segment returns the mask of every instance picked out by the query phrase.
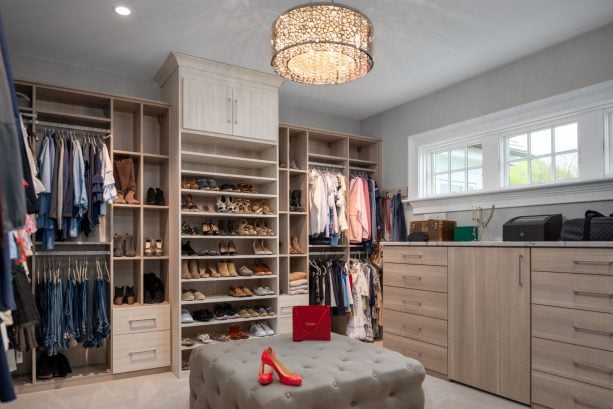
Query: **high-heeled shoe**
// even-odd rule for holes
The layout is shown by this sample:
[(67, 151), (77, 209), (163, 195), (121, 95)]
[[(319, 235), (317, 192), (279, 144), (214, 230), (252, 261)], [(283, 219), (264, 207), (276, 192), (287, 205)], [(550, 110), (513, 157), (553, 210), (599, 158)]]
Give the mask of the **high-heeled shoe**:
[(261, 356), (261, 361), (260, 372), (258, 376), (258, 379), (263, 386), (272, 382), (266, 374), (266, 366), (271, 367), (277, 374), (282, 384), (292, 386), (300, 386), (302, 383), (302, 377), (298, 374), (291, 372), (279, 361), (271, 347), (263, 349)]
[(228, 268), (227, 263), (226, 261), (220, 260), (217, 264), (217, 270), (219, 274), (220, 277), (228, 277), (230, 276)]
[(202, 235), (208, 235), (212, 234), (211, 228), (209, 224), (210, 223), (204, 222), (201, 225), (201, 229)]
[(252, 247), (255, 255), (261, 255), (265, 254), (261, 244), (259, 240), (254, 240), (252, 244)]
[(272, 255), (273, 253), (267, 242), (263, 240), (261, 240), (261, 246), (264, 253), (264, 254), (268, 255)]
[(237, 249), (233, 241), (231, 240), (227, 243), (227, 247), (228, 249), (227, 254), (232, 256), (237, 254)]
[(216, 205), (217, 207), (217, 212), (221, 213), (225, 213), (228, 212), (227, 207), (227, 203), (226, 196), (221, 196), (219, 197), (218, 197)]
[(227, 245), (226, 242), (222, 241), (219, 244), (219, 251), (220, 255), (227, 255), (229, 250)]

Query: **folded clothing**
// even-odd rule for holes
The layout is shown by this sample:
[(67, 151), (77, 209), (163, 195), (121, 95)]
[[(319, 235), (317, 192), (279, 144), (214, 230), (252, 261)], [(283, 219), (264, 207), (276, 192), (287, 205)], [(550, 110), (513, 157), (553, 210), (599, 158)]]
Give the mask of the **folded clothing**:
[(296, 286), (308, 284), (308, 280), (306, 279), (299, 279), (295, 280), (292, 280), (289, 282), (290, 286)]
[(290, 288), (289, 293), (289, 295), (296, 295), (305, 294), (309, 294), (309, 293), (308, 289), (291, 290)]
[(289, 289), (292, 290), (308, 290), (308, 285), (306, 284), (304, 285), (294, 286), (290, 286)]
[(301, 279), (306, 279), (307, 277), (307, 273), (305, 272), (293, 272), (289, 274), (289, 280), (291, 281)]

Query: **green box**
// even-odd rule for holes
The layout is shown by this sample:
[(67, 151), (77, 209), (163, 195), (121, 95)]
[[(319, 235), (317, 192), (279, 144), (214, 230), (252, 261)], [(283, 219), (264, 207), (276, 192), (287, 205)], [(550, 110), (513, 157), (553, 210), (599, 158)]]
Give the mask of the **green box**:
[(478, 226), (458, 226), (454, 228), (454, 241), (459, 242), (474, 241), (478, 241)]

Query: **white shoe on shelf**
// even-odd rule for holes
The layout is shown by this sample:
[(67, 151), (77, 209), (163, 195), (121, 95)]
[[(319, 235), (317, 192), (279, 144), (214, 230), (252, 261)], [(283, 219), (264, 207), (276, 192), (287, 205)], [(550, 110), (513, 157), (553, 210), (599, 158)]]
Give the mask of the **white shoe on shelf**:
[(275, 333), (273, 329), (265, 322), (261, 322), (260, 324), (259, 322), (260, 327), (266, 332), (266, 336), (271, 336), (275, 335)]
[(251, 335), (258, 337), (263, 337), (267, 336), (267, 332), (265, 328), (264, 328), (260, 325), (256, 323), (252, 323), (249, 331)]

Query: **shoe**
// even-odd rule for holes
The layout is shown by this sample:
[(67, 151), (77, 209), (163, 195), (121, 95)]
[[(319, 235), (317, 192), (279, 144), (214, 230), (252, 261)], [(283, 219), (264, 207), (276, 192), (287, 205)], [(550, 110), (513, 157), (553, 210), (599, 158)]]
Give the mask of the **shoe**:
[(155, 191), (155, 199), (154, 203), (155, 205), (164, 206), (166, 205), (166, 203), (163, 190), (159, 189), (161, 188), (156, 188)]
[(225, 309), (227, 318), (229, 319), (233, 319), (240, 318), (240, 315), (237, 310), (227, 303), (226, 303), (222, 305)]
[(216, 205), (217, 207), (217, 212), (221, 213), (225, 213), (228, 212), (227, 207), (227, 205), (226, 196), (221, 196), (219, 197), (218, 197)]
[(219, 244), (219, 251), (220, 255), (228, 255), (229, 250), (228, 245), (226, 242), (222, 241)]
[(181, 343), (182, 346), (190, 347), (194, 345), (194, 341), (190, 338), (188, 337), (184, 337), (186, 338), (182, 338)]
[[(209, 344), (213, 342), (213, 341), (211, 337), (208, 333), (198, 334), (197, 339), (198, 341), (204, 344)], [(209, 311), (207, 310), (206, 310), (207, 312)], [(210, 312), (209, 313), (210, 315)]]
[(136, 256), (136, 252), (134, 248), (134, 238), (133, 236), (129, 234), (125, 234), (123, 238), (124, 250), (124, 256), (129, 257), (134, 257)]
[(243, 276), (253, 276), (253, 271), (246, 266), (241, 266), (238, 271), (238, 275)]
[(124, 249), (123, 238), (120, 234), (115, 234), (113, 238), (113, 257), (123, 257), (124, 255)]
[(263, 240), (260, 240), (261, 246), (264, 253), (262, 254), (271, 255), (274, 253), (272, 251), (268, 245), (268, 243)]
[(194, 320), (188, 309), (182, 309), (181, 314), (181, 322), (184, 323), (193, 323), (194, 321)]
[(237, 228), (235, 223), (234, 220), (229, 220), (227, 224), (227, 229), (226, 231), (228, 235), (232, 235), (233, 236), (237, 235)]
[(132, 305), (135, 303), (136, 297), (135, 290), (134, 286), (130, 287), (126, 286), (125, 290), (124, 299), (124, 303), (129, 304), (127, 305)]
[(209, 223), (205, 222), (204, 221), (201, 225), (201, 234), (204, 235), (208, 235), (212, 234), (212, 232)]
[(234, 325), (229, 327), (228, 331), (228, 335), (230, 339), (235, 340), (248, 339), (249, 337), (240, 327), (239, 325)]
[(301, 205), (301, 190), (292, 190), (291, 192), (290, 203), (290, 211), (295, 212), (304, 212), (304, 210)]
[(117, 305), (121, 305), (123, 304), (124, 296), (124, 287), (115, 287), (114, 304)]
[(144, 245), (144, 256), (148, 257), (149, 256), (153, 256), (153, 253), (152, 242), (150, 239), (146, 239)]
[(258, 311), (257, 311), (253, 308), (247, 308), (247, 310), (251, 317), (259, 317), (260, 315)]
[(158, 257), (162, 257), (164, 255), (163, 248), (163, 240), (159, 239), (158, 239), (153, 243), (155, 244), (154, 249), (154, 256)]
[(252, 247), (255, 255), (261, 255), (266, 254), (263, 249), (262, 246), (262, 245), (259, 240), (254, 240), (252, 244)]
[(210, 264), (209, 262), (208, 268), (207, 270), (212, 278), (219, 278), (220, 276), (219, 272), (217, 270), (215, 265), (211, 262)]
[(202, 310), (198, 310), (193, 313), (193, 318), (198, 321), (206, 322), (210, 321), (214, 318), (212, 313), (207, 309), (200, 309)]
[(220, 260), (217, 264), (217, 270), (221, 278), (222, 277), (229, 277), (230, 275), (226, 261)]
[(221, 233), (219, 226), (211, 221), (209, 221), (209, 228), (211, 233), (209, 234), (218, 235)]
[(146, 198), (146, 203), (149, 205), (153, 205), (157, 203), (155, 203), (156, 195), (155, 197), (156, 190), (153, 188), (148, 188)]
[(237, 254), (237, 249), (233, 241), (231, 239), (227, 244), (227, 249), (228, 249), (227, 253), (232, 256)]
[(184, 279), (192, 279), (192, 276), (189, 270), (188, 264), (188, 260), (182, 260), (182, 271), (181, 278)]
[(304, 252), (300, 246), (299, 241), (297, 236), (292, 236), (291, 239), (291, 246), (289, 250), (290, 255), (291, 254), (304, 254)]
[(135, 197), (135, 191), (131, 190), (126, 193), (125, 198), (127, 204), (136, 205), (140, 204), (140, 203)]
[(214, 315), (216, 320), (226, 320), (227, 318), (226, 312), (225, 308), (221, 305), (220, 304), (216, 304), (214, 307)]
[(199, 278), (208, 278), (209, 276), (209, 274), (207, 272), (207, 263), (203, 260), (198, 260), (198, 268)]
[(252, 323), (249, 330), (250, 334), (256, 337), (265, 337), (267, 333), (266, 330), (256, 323)]
[(266, 374), (266, 366), (271, 367), (277, 374), (282, 384), (292, 386), (300, 386), (302, 383), (302, 377), (298, 374), (293, 373), (286, 368), (277, 358), (272, 348), (268, 347), (262, 351), (261, 358), (261, 362), (259, 380), (264, 382), (268, 382), (268, 378)]
[(195, 302), (196, 301), (204, 301), (206, 298), (204, 294), (202, 292), (198, 291), (192, 290)]
[(262, 322), (258, 324), (266, 331), (266, 335), (269, 336), (273, 336), (275, 333), (273, 329), (265, 322)]
[(198, 279), (200, 278), (200, 274), (198, 268), (198, 261), (194, 259), (190, 260), (188, 260), (188, 266), (190, 274), (192, 279)]
[(228, 268), (229, 277), (237, 277), (238, 275), (234, 262), (230, 261), (228, 261), (227, 263), (226, 261), (227, 270)]
[(192, 256), (197, 254), (195, 250), (191, 247), (191, 242), (189, 241), (182, 243), (182, 255)]
[(189, 302), (194, 301), (195, 299), (194, 292), (193, 294), (192, 290), (184, 290), (182, 293), (182, 301)]

